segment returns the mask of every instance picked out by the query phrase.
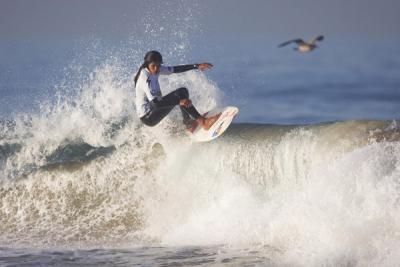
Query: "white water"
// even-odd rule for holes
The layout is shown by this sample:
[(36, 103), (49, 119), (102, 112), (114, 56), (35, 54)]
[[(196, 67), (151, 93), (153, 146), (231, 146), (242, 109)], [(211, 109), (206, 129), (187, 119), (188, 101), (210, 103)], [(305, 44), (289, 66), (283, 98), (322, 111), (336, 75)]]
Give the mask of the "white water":
[[(238, 125), (226, 136), (212, 143), (202, 144), (191, 143), (183, 134), (178, 111), (154, 128), (142, 127), (133, 113), (133, 99), (130, 79), (120, 79), (124, 73), (120, 67), (106, 64), (94, 71), (88, 83), (84, 84), (73, 99), (61, 97), (57, 106), (43, 106), (42, 115), (32, 115), (28, 124), (18, 120), (15, 129), (1, 142), (18, 143), (22, 146), (20, 151), (9, 157), (3, 170), (0, 211), (1, 244), (5, 245), (82, 247), (101, 246), (109, 247), (155, 245), (169, 246), (216, 245), (254, 249), (265, 252), (274, 262), (305, 265), (322, 264), (394, 265), (400, 258), (400, 217), (399, 213), (400, 145), (397, 140), (384, 141), (380, 136), (387, 131), (395, 138), (397, 129), (387, 129), (388, 123), (376, 121), (354, 121), (304, 127)], [(115, 146), (116, 150), (108, 156), (98, 158), (75, 168), (40, 169), (48, 155), (61, 144), (77, 139), (94, 146)], [(192, 94), (194, 103), (203, 111), (214, 107), (219, 94), (218, 88), (200, 73), (188, 73), (162, 79), (162, 86), (168, 90), (181, 86), (187, 86)], [(110, 124), (128, 118), (126, 123), (110, 135)]]

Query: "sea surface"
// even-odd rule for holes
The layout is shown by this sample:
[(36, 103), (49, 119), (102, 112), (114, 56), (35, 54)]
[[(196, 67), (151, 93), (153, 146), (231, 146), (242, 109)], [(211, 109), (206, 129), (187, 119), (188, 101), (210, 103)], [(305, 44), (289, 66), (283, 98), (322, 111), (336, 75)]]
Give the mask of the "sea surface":
[[(396, 266), (400, 259), (400, 49), (397, 40), (328, 36), (313, 53), (298, 54), (289, 47), (276, 48), (282, 40), (268, 35), (251, 38), (229, 37), (199, 42), (201, 25), (186, 27), (177, 22), (162, 26), (152, 25), (139, 37), (134, 33), (124, 39), (81, 38), (76, 40), (40, 37), (1, 41), (0, 46), (0, 266)], [(163, 54), (166, 65), (210, 61), (215, 67), (207, 72), (194, 71), (159, 78), (163, 94), (186, 85), (196, 107), (203, 113), (217, 106), (231, 105), (239, 107), (240, 113), (225, 135), (210, 143), (192, 143), (185, 133), (178, 110), (173, 111), (162, 123), (152, 128), (142, 126), (135, 112), (133, 77), (146, 50), (157, 49)], [(194, 19), (191, 12), (183, 12), (188, 20)]]

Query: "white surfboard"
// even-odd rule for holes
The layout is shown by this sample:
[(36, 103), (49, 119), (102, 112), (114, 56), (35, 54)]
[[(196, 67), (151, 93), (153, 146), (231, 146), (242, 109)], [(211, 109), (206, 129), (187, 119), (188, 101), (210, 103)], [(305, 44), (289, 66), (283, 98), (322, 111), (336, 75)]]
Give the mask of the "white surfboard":
[(199, 142), (205, 142), (210, 141), (222, 135), (229, 126), (236, 115), (238, 114), (239, 110), (237, 107), (229, 106), (227, 107), (214, 109), (208, 112), (204, 115), (206, 118), (211, 117), (220, 113), (222, 114), (215, 123), (207, 130), (206, 130), (200, 125), (196, 127), (192, 133), (189, 133), (189, 135), (194, 141)]

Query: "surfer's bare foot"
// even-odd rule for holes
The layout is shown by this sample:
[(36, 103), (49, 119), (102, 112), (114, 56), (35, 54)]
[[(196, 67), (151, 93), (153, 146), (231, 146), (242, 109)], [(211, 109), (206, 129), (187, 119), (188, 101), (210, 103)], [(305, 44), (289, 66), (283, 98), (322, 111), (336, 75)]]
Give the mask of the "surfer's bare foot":
[(205, 130), (209, 130), (211, 127), (218, 119), (221, 115), (221, 113), (218, 114), (208, 118), (203, 118), (203, 121), (202, 126)]

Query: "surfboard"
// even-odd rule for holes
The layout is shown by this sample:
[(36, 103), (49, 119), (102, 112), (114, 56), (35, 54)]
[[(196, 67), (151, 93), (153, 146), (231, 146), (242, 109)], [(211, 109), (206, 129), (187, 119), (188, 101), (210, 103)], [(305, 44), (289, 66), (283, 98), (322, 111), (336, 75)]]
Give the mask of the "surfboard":
[(237, 107), (231, 106), (226, 107), (214, 109), (204, 114), (205, 118), (211, 117), (220, 113), (222, 114), (215, 123), (206, 131), (200, 124), (195, 128), (192, 133), (188, 133), (191, 139), (196, 142), (207, 142), (215, 139), (223, 134), (229, 126), (233, 120), (236, 115), (238, 114), (239, 110)]

